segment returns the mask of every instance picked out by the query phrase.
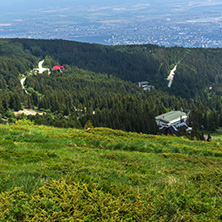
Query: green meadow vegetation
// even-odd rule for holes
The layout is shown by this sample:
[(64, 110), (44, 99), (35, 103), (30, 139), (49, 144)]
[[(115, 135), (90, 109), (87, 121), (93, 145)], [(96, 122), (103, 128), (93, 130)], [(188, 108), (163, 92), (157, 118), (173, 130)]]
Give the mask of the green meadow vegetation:
[(35, 126), (30, 120), (22, 119), (11, 125), (0, 125), (0, 221), (218, 221), (222, 220), (222, 149), (220, 137), (213, 137), (211, 142), (192, 141), (182, 137), (150, 135), (119, 131), (107, 128), (73, 129), (56, 128), (45, 126)]

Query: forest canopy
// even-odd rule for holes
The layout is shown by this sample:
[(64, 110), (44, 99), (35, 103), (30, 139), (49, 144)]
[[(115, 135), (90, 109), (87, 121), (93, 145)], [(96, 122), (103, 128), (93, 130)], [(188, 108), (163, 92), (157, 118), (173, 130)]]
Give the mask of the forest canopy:
[[(213, 131), (222, 124), (221, 86), (222, 82), (222, 49), (209, 49), (173, 47), (169, 48), (152, 45), (117, 46), (107, 46), (60, 40), (0, 39), (0, 112), (2, 116), (13, 121), (12, 111), (29, 108), (46, 111), (46, 115), (28, 117), (38, 124), (54, 125), (60, 127), (71, 127), (82, 128), (89, 119), (94, 126), (101, 126), (128, 131), (151, 133), (157, 133), (158, 129), (155, 122), (155, 116), (171, 110), (192, 110), (190, 120), (196, 129)], [(44, 59), (44, 66), (52, 70), (53, 66), (60, 65), (66, 67), (64, 72), (52, 71), (50, 76), (46, 73), (39, 75), (30, 74), (42, 59)], [(136, 83), (140, 81), (148, 81), (155, 89), (148, 91), (143, 91)], [(167, 76), (176, 64), (177, 66), (172, 86), (168, 88)], [(27, 93), (22, 89), (20, 82), (21, 76), (26, 77), (25, 86)]]

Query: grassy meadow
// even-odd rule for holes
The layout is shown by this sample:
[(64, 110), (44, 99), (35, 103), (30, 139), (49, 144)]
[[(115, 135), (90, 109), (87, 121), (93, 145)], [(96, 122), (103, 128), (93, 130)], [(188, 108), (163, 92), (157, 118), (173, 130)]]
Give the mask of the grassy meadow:
[(95, 128), (88, 130), (65, 129), (43, 126), (34, 126), (29, 120), (21, 120), (13, 125), (0, 125), (0, 221), (143, 221), (222, 221), (222, 147), (220, 138), (215, 136), (211, 142), (192, 141), (185, 138), (170, 136), (159, 136), (131, 133), (104, 128)]

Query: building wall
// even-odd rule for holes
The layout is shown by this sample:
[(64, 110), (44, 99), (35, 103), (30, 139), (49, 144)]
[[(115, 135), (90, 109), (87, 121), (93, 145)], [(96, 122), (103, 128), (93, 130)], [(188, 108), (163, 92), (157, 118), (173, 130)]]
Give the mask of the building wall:
[(178, 118), (171, 121), (167, 123), (165, 121), (157, 120), (156, 121), (157, 125), (160, 126), (171, 125), (175, 125), (181, 122), (182, 119), (185, 123), (187, 120), (187, 116), (185, 115), (183, 116)]
[(185, 115), (183, 116), (180, 118), (180, 117), (169, 122), (170, 125), (173, 125), (178, 123), (181, 122), (182, 119), (185, 123), (187, 120), (187, 116)]

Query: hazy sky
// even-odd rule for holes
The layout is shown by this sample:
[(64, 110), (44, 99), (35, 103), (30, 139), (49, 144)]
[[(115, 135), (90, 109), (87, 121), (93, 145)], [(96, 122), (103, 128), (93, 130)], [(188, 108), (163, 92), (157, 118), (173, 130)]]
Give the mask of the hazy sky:
[(8, 12), (20, 12), (20, 14), (25, 14), (29, 11), (35, 9), (54, 8), (63, 7), (69, 7), (73, 8), (78, 7), (83, 7), (86, 9), (94, 7), (103, 7), (107, 6), (114, 7), (124, 7), (136, 5), (147, 5), (159, 7), (161, 8), (161, 5), (165, 5), (173, 7), (177, 6), (182, 8), (185, 7), (192, 7), (211, 6), (222, 5), (222, 0), (113, 0), (109, 1), (93, 0), (0, 0), (1, 14), (5, 14)]
[[(1, 7), (7, 7), (14, 8), (18, 6), (34, 8), (37, 7), (44, 7), (63, 6), (99, 6), (110, 5), (110, 6), (127, 4), (131, 4), (146, 3), (152, 2), (154, 1), (138, 0), (114, 0), (110, 1), (92, 0), (30, 0), (8, 0), (6, 1), (1, 3)], [(4, 0), (0, 0), (2, 1)]]
[(205, 13), (208, 11), (213, 14), (213, 8), (218, 10), (218, 7), (222, 8), (222, 0), (156, 0), (113, 0), (109, 1), (93, 0), (0, 0), (1, 11), (0, 18), (0, 23), (9, 22), (9, 23), (14, 19), (24, 19), (32, 17), (32, 15), (36, 16), (36, 12), (46, 12), (50, 13), (56, 10), (56, 11), (63, 10), (65, 15), (67, 9), (69, 17), (72, 13), (74, 15), (81, 16), (81, 12), (87, 15), (87, 13), (95, 12), (102, 13), (101, 11), (110, 10), (110, 12), (114, 12), (119, 15), (124, 14), (124, 17), (127, 17), (127, 13), (129, 13), (129, 18), (133, 15), (129, 12), (136, 11), (138, 15), (140, 12), (147, 12), (148, 15), (151, 12), (155, 17), (155, 12), (157, 15), (161, 14), (168, 13), (173, 17), (175, 12), (181, 11), (182, 12), (186, 11), (187, 15), (196, 11), (200, 15), (201, 12)]
[(123, 7), (131, 6), (139, 4), (145, 4), (154, 2), (156, 1), (150, 0), (152, 1), (142, 0), (114, 0), (110, 1), (92, 0), (9, 0), (3, 1), (5, 0), (0, 0), (1, 9), (1, 13), (2, 15), (6, 15), (5, 19), (6, 18), (8, 13), (12, 13), (23, 15), (28, 15), (31, 11), (35, 10), (44, 9), (50, 9), (67, 8), (71, 8), (75, 10), (80, 8), (86, 10), (86, 11), (91, 8), (110, 7)]

